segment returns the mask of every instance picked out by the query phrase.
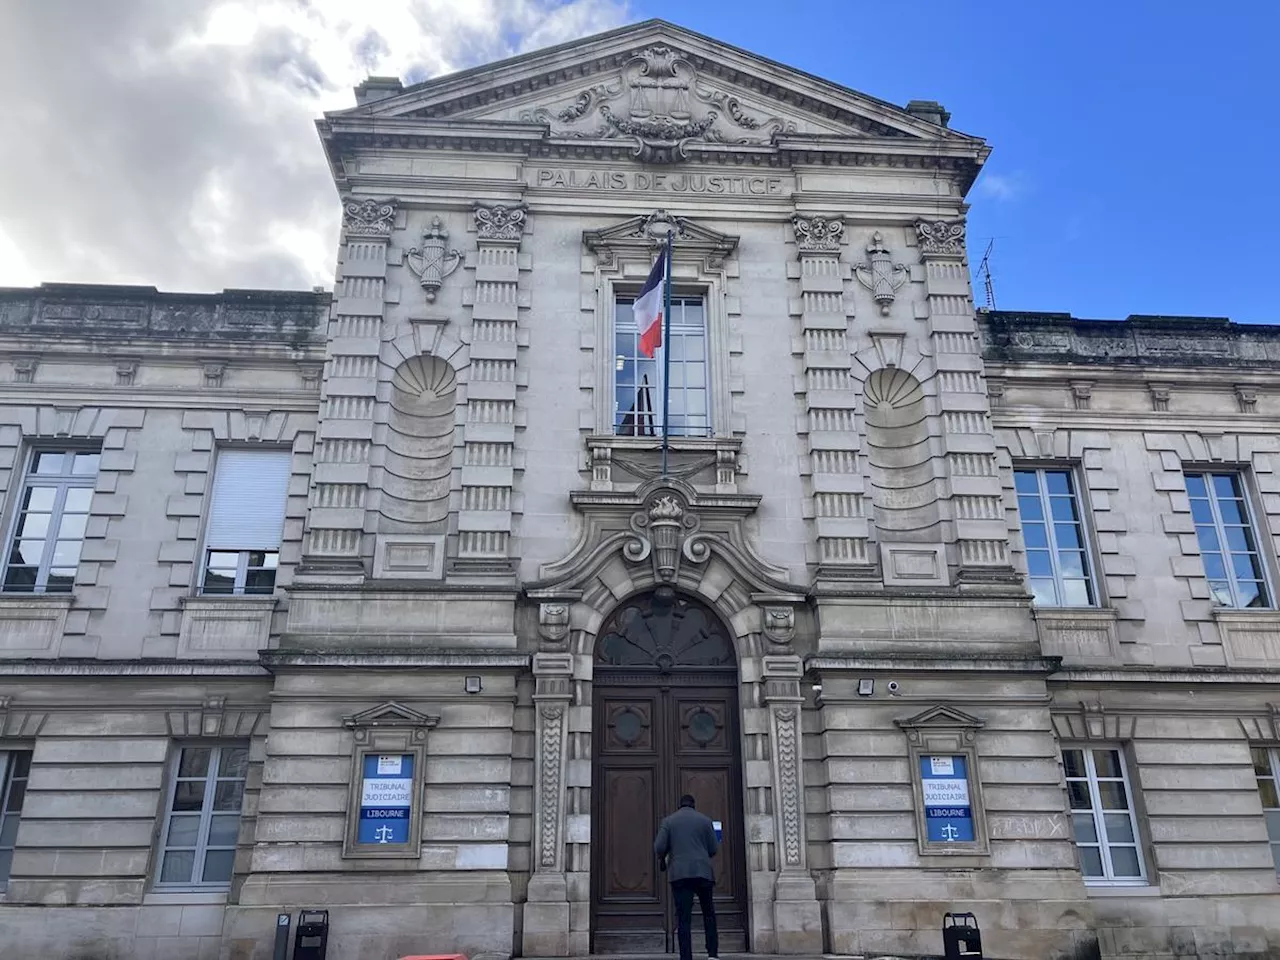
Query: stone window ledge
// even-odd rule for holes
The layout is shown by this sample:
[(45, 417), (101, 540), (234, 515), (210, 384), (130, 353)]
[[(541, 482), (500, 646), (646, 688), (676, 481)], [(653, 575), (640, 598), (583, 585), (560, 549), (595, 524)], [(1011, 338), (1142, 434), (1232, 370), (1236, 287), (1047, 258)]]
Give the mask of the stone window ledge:
[(75, 597), (74, 593), (42, 593), (0, 592), (0, 607), (11, 607), (37, 609), (56, 609), (60, 608), (69, 609), (73, 604)]
[(56, 657), (64, 633), (67, 616), (74, 602), (74, 594), (68, 593), (50, 594), (0, 593), (0, 657), (34, 658), (41, 657)]
[[(591, 490), (610, 491), (633, 487), (661, 474), (661, 437), (598, 434), (586, 437), (587, 456), (584, 468), (591, 472)], [(736, 493), (742, 443), (741, 437), (669, 437), (670, 475), (685, 479), (696, 487), (721, 493)]]
[(1218, 638), (1229, 667), (1264, 667), (1273, 668), (1280, 667), (1280, 609), (1240, 609), (1215, 606), (1212, 611), (1212, 617), (1218, 628)]
[(1095, 665), (1120, 663), (1120, 655), (1116, 625), (1118, 614), (1115, 609), (1107, 607), (1033, 607), (1032, 612), (1043, 655), (1062, 657), (1064, 665)]
[(225, 889), (217, 889), (180, 892), (172, 891), (152, 891), (144, 894), (141, 906), (183, 906), (224, 905), (228, 902), (229, 891)]
[(1099, 898), (1151, 897), (1162, 896), (1160, 886), (1143, 883), (1128, 884), (1115, 882), (1090, 882), (1086, 881), (1085, 886), (1088, 896)]
[(178, 645), (178, 656), (199, 659), (242, 659), (256, 657), (259, 651), (268, 648), (272, 619), (278, 600), (276, 596), (196, 596), (181, 599), (182, 617)]

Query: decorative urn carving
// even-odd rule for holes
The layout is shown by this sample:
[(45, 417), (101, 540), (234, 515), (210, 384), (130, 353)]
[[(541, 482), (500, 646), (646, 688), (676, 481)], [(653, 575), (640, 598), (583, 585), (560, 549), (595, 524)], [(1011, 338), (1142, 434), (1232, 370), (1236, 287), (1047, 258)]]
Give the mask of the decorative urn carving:
[(696, 535), (700, 525), (700, 519), (690, 512), (680, 496), (669, 490), (658, 490), (642, 509), (633, 514), (630, 523), (634, 536), (623, 549), (628, 560), (639, 562), (648, 557), (652, 560), (655, 578), (661, 583), (674, 583), (678, 577), (681, 558), (697, 563), (705, 562), (710, 553), (710, 547)]

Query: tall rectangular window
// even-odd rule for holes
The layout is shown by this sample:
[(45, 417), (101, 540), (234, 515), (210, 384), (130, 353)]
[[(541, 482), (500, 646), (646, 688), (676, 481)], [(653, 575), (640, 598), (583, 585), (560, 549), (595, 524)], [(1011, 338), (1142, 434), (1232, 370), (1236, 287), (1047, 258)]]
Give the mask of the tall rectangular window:
[(1138, 836), (1138, 827), (1123, 757), (1120, 750), (1113, 748), (1069, 748), (1062, 751), (1075, 840), (1080, 853), (1083, 876), (1088, 881), (1140, 881), (1146, 877)]
[(1236, 608), (1263, 608), (1272, 606), (1258, 543), (1240, 474), (1236, 472), (1208, 473), (1186, 473), (1185, 482), (1205, 571), (1213, 600), (1221, 606)]
[(1098, 603), (1098, 593), (1093, 579), (1085, 530), (1071, 471), (1066, 469), (1020, 469), (1015, 471), (1015, 484), (1027, 559), (1029, 583), (1037, 606), (1058, 607), (1092, 606)]
[(271, 594), (274, 590), (291, 467), (291, 453), (287, 450), (223, 450), (218, 454), (214, 478), (212, 500), (206, 533), (201, 593), (211, 595)]
[(190, 745), (182, 747), (173, 761), (162, 836), (158, 886), (225, 886), (230, 882), (242, 808), (249, 752), (247, 743), (215, 746)]
[(0, 751), (0, 890), (4, 889), (9, 880), (19, 823), (30, 769), (31, 751)]
[(634, 297), (617, 297), (615, 307), (614, 409), (614, 434), (625, 436), (661, 436), (663, 408), (662, 382), (664, 349), (670, 349), (669, 434), (673, 436), (711, 436), (705, 304), (702, 297), (671, 297), (670, 341), (650, 359), (639, 351), (640, 334), (633, 315)]
[(1252, 751), (1252, 757), (1274, 862), (1278, 873), (1280, 870), (1280, 748), (1254, 747)]
[(98, 471), (99, 453), (86, 451), (37, 449), (33, 451), (22, 487), (3, 580), (5, 591), (36, 593), (65, 593), (72, 591)]

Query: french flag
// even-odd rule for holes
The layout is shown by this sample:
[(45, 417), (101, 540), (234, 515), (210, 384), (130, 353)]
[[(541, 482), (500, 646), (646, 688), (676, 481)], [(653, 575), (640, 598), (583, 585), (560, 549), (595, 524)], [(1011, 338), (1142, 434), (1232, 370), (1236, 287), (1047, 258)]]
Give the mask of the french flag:
[(668, 253), (668, 248), (664, 247), (653, 267), (640, 293), (634, 303), (633, 310), (635, 322), (640, 333), (639, 350), (648, 358), (652, 359), (663, 342), (664, 283)]

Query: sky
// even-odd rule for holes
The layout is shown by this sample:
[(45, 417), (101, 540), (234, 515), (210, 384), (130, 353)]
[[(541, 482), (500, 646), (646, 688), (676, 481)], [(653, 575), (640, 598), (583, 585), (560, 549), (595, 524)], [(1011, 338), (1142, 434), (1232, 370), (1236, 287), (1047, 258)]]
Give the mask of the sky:
[(660, 17), (890, 102), (937, 99), (951, 112), (953, 128), (987, 139), (994, 152), (970, 195), (969, 247), (975, 267), (992, 239), (991, 269), (998, 309), (1060, 311), (1099, 319), (1141, 314), (1225, 316), (1240, 322), (1280, 323), (1264, 278), (1279, 273), (1271, 259), (1280, 212), (1280, 81), (1275, 73), (1280, 7), (1274, 0), (1055, 2), (889, 0), (347, 0), (6, 0), (0, 14), (0, 287), (53, 281), (146, 284), (169, 290), (331, 287), (340, 207), (313, 124), (323, 111), (354, 106), (352, 87), (370, 73), (419, 80), (651, 17)]

